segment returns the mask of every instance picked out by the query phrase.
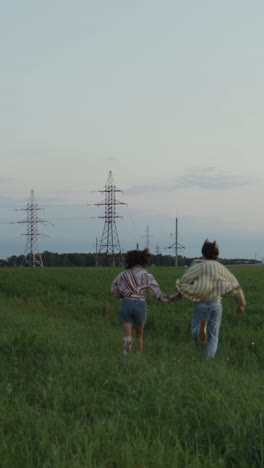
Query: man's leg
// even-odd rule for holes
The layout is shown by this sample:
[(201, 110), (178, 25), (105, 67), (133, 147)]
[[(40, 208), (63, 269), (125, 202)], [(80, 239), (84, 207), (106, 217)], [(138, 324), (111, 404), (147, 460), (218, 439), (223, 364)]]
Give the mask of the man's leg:
[(193, 310), (192, 329), (192, 336), (195, 340), (199, 340), (201, 342), (205, 342), (206, 340), (206, 329), (209, 313), (208, 307), (206, 303), (207, 302), (196, 302), (195, 301)]
[(207, 330), (208, 330), (208, 347), (207, 356), (210, 357), (214, 357), (217, 350), (218, 344), (219, 334), (222, 316), (222, 304), (220, 303), (215, 303), (210, 311), (210, 318), (209, 318)]
[(199, 326), (198, 331), (198, 335), (197, 335), (199, 342), (203, 343), (206, 342), (207, 338), (207, 321), (205, 320), (201, 320)]

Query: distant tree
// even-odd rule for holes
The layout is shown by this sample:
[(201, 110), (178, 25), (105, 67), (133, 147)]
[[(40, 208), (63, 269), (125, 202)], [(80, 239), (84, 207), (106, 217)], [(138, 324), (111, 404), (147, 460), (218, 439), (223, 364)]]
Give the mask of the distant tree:
[[(43, 265), (47, 267), (92, 267), (97, 265), (103, 267), (113, 267), (113, 256), (105, 253), (101, 254), (91, 253), (61, 253), (45, 251), (42, 254)], [(160, 267), (167, 267), (165, 266), (174, 267), (175, 265), (175, 257), (170, 255), (165, 255), (159, 254), (157, 255), (151, 254), (151, 264)], [(24, 255), (12, 255), (5, 260), (0, 258), (0, 267), (16, 267), (25, 266)], [(253, 259), (247, 259), (239, 258), (237, 259), (219, 259), (220, 262), (226, 265), (237, 265), (258, 264), (262, 262)], [(178, 266), (182, 267), (190, 265), (194, 259), (179, 255), (178, 258)], [(115, 259), (115, 266), (124, 267), (124, 257), (117, 256)]]

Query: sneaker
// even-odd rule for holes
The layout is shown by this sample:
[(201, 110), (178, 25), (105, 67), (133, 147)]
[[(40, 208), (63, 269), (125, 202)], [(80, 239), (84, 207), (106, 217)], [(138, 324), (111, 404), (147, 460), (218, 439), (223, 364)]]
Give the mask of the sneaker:
[(125, 356), (129, 355), (132, 345), (133, 341), (132, 337), (127, 337), (131, 339), (124, 339), (123, 350), (123, 355)]
[(202, 343), (206, 342), (207, 338), (206, 330), (207, 324), (206, 320), (201, 320), (199, 325), (198, 334), (198, 340)]

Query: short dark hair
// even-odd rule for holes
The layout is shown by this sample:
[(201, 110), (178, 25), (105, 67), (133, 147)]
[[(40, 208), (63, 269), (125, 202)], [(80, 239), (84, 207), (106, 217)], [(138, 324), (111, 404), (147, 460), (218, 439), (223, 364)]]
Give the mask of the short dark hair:
[(204, 258), (208, 260), (216, 260), (219, 255), (219, 247), (216, 241), (212, 242), (211, 242), (207, 239), (206, 239), (202, 247), (201, 251), (203, 255)]
[(126, 253), (125, 258), (125, 264), (126, 268), (131, 268), (136, 265), (145, 266), (149, 264), (150, 258), (150, 254), (149, 249), (145, 248), (147, 249), (141, 250), (131, 250)]

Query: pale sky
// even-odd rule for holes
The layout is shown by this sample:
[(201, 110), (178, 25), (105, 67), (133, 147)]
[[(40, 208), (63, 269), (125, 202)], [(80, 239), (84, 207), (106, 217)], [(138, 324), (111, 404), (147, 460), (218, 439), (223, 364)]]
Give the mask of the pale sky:
[(264, 92), (264, 0), (186, 0), (46, 0), (42, 2), (34, 0), (0, 1), (1, 8), (0, 23), (1, 96), (0, 117), (1, 188), (0, 193), (0, 258), (23, 253), (26, 241), (26, 224), (15, 223), (26, 219), (26, 211), (13, 211), (25, 208), (32, 188), (38, 203), (44, 210), (41, 217), (49, 222), (40, 226), (39, 249), (60, 252), (94, 252), (96, 240), (100, 241), (104, 220), (91, 218), (104, 215), (104, 208), (89, 206), (103, 199), (103, 195), (95, 192), (103, 189), (110, 170), (116, 185), (122, 191), (117, 198), (128, 205), (117, 207), (117, 213), (124, 218), (116, 220), (122, 250), (145, 246), (147, 225), (150, 233), (150, 248), (154, 253), (158, 244), (162, 253), (174, 242), (175, 218), (178, 217), (179, 241), (185, 247), (185, 256), (199, 256), (201, 246), (205, 238), (219, 241), (221, 257), (263, 258), (264, 254), (263, 180), (264, 166), (263, 150)]

